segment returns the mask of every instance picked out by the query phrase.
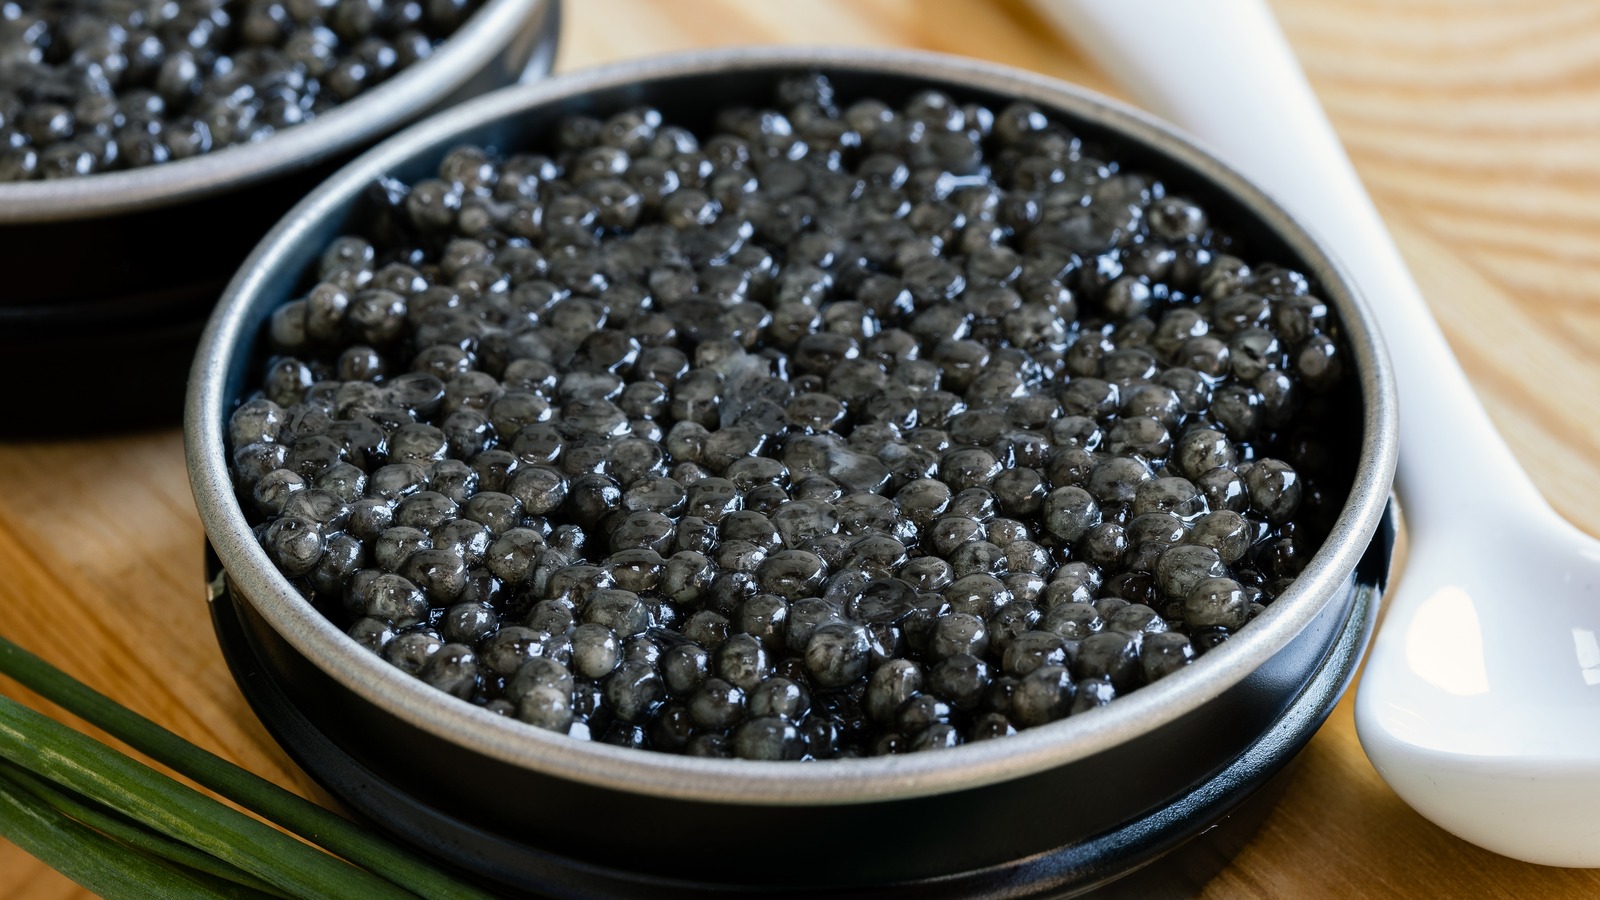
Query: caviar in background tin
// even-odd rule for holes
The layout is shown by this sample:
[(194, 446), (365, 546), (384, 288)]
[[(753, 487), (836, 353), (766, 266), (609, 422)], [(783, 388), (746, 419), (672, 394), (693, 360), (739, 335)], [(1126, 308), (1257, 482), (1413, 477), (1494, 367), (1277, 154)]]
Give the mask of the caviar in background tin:
[(0, 0), (0, 182), (72, 177), (181, 160), (229, 146), (254, 142), (330, 111), (426, 56), (482, 3), (477, 0)]

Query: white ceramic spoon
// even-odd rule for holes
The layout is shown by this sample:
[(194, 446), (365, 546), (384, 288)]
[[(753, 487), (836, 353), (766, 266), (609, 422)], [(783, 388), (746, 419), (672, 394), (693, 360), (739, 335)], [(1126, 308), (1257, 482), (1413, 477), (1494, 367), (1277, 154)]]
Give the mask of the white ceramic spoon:
[(1345, 263), (1376, 317), (1393, 359), (1400, 396), (1399, 490), (1412, 547), (1358, 689), (1355, 719), (1363, 746), (1379, 772), (1405, 801), (1440, 826), (1489, 850), (1537, 863), (1600, 867), (1600, 544), (1554, 514), (1503, 442), (1464, 376), (1265, 4), (1257, 0), (1035, 0), (1035, 5), (1149, 108), (1190, 130), (1282, 202)]

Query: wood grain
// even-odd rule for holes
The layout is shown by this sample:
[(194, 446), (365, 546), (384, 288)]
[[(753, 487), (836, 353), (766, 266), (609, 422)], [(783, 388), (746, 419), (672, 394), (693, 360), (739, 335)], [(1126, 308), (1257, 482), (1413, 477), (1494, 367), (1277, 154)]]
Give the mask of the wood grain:
[[(1276, 0), (1275, 8), (1333, 120), (1487, 407), (1554, 506), (1591, 533), (1600, 533), (1600, 218), (1600, 6), (1589, 0)], [(201, 584), (201, 535), (183, 472), (180, 436), (173, 430), (83, 441), (0, 445), (0, 630), (105, 692), (196, 742), (297, 791), (319, 796), (253, 718), (227, 675), (206, 619)], [(1383, 896), (1586, 897), (1600, 895), (1600, 872), (1535, 867), (1494, 856), (1457, 840), (1411, 812), (1380, 780), (1359, 750), (1347, 698), (1308, 749), (1289, 791), (1254, 841), (1203, 893), (1208, 898)], [(574, 0), (567, 4), (561, 68), (568, 69), (659, 52), (717, 45), (775, 42), (917, 47), (996, 60), (1116, 93), (1114, 86), (1043, 25), (1023, 0), (675, 0)], [(84, 897), (82, 890), (0, 840), (0, 897), (38, 899)], [(47, 709), (13, 684), (0, 681), (0, 691)]]

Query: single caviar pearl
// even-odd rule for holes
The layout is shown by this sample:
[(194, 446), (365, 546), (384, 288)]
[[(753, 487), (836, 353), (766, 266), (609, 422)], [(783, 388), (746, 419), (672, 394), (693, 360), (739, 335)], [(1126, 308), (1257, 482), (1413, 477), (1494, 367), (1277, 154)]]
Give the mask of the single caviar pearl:
[(1044, 665), (1034, 670), (1017, 682), (1010, 704), (1011, 714), (1020, 726), (1042, 725), (1065, 717), (1070, 711), (1077, 689), (1068, 670), (1058, 665)]

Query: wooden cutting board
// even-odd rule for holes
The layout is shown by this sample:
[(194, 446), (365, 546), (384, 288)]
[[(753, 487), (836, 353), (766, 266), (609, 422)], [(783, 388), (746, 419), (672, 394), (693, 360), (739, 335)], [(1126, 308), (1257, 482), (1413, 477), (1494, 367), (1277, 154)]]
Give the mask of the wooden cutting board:
[[(1600, 533), (1600, 69), (1600, 5), (1590, 0), (1277, 0), (1274, 5), (1335, 124), (1486, 405), (1555, 507), (1591, 533)], [(172, 730), (287, 786), (317, 797), (318, 792), (275, 746), (237, 693), (216, 647), (203, 604), (200, 530), (188, 489), (176, 429), (92, 440), (0, 445), (0, 631)], [(1559, 870), (1513, 862), (1463, 843), (1412, 813), (1379, 779), (1357, 745), (1347, 698), (1308, 748), (1287, 794), (1253, 842), (1202, 893), (1206, 898), (1443, 896), (1600, 897), (1600, 871)], [(1021, 0), (673, 0), (568, 0), (560, 64), (563, 69), (694, 47), (772, 42), (917, 47), (1002, 61), (1117, 94), (1116, 88), (1056, 36)], [(0, 897), (42, 900), (86, 893), (11, 845), (0, 841)], [(49, 709), (11, 683), (0, 681), (0, 691)]]

